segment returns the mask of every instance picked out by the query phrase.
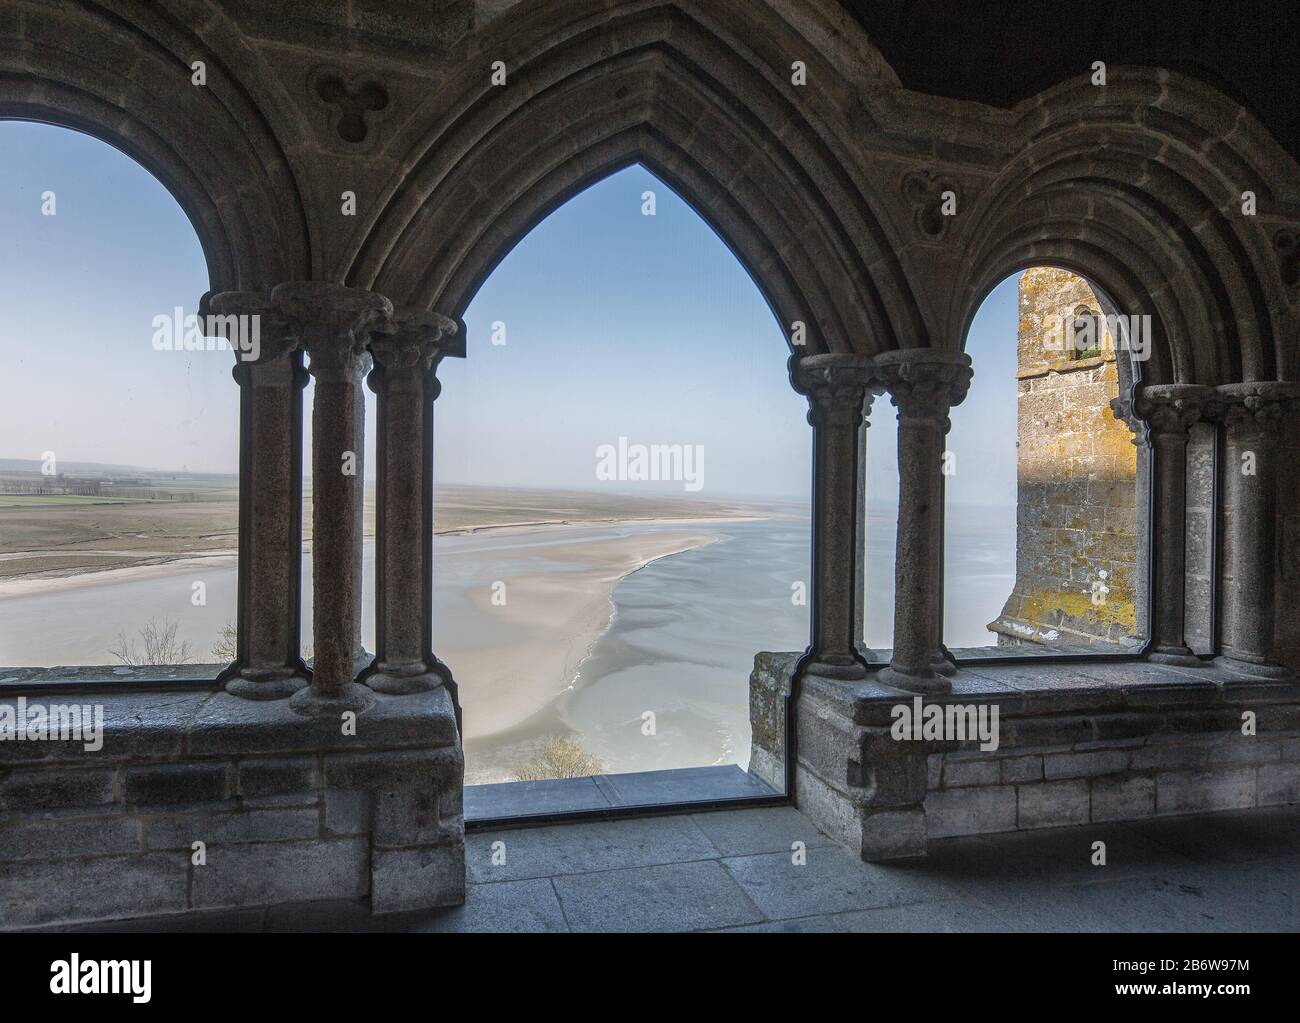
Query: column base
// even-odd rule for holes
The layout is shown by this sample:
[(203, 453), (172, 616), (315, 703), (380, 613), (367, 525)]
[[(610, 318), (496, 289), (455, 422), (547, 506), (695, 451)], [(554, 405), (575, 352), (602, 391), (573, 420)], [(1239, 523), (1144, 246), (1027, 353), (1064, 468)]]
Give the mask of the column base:
[(1147, 660), (1156, 663), (1174, 666), (1201, 667), (1203, 662), (1186, 647), (1158, 647), (1151, 653), (1147, 655)]
[(859, 662), (852, 658), (836, 656), (832, 658), (814, 660), (806, 666), (804, 673), (826, 678), (845, 681), (858, 681), (865, 680), (868, 675), (866, 668)]
[(431, 691), (443, 685), (443, 678), (423, 663), (408, 665), (380, 663), (375, 666), (375, 671), (361, 679), (361, 684), (374, 691), (390, 695), (406, 695)]
[(930, 667), (933, 672), (945, 676), (952, 676), (957, 670), (956, 665), (947, 656), (942, 650), (935, 652)]
[(301, 690), (290, 698), (289, 705), (293, 711), (308, 717), (332, 717), (347, 712), (362, 713), (373, 705), (375, 697), (371, 690), (355, 683), (349, 683), (341, 695), (333, 696), (322, 696), (313, 688), (309, 687)]
[(1236, 677), (1247, 679), (1289, 680), (1295, 677), (1293, 670), (1283, 665), (1250, 662), (1227, 655), (1223, 655), (1214, 659), (1214, 665), (1226, 673)]
[(876, 678), (881, 684), (912, 693), (927, 695), (942, 695), (952, 692), (952, 682), (946, 677), (931, 669), (921, 673), (912, 673), (900, 671), (892, 666), (881, 669)]
[(281, 669), (272, 671), (254, 671), (234, 675), (225, 682), (225, 690), (232, 695), (248, 700), (265, 701), (288, 699), (310, 685), (309, 680), (291, 669)]
[(353, 655), (353, 678), (356, 679), (364, 672), (370, 668), (374, 661), (375, 655), (371, 652), (365, 649), (364, 644)]

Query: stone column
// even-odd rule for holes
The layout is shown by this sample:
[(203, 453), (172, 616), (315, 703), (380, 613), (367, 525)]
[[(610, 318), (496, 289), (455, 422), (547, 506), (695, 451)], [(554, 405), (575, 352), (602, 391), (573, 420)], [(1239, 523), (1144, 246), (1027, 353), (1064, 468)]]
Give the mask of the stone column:
[(360, 456), (364, 443), (364, 419), (358, 414), (357, 403), (364, 400), (360, 377), (368, 362), (368, 336), (381, 318), (392, 314), (391, 302), (376, 293), (323, 282), (290, 282), (277, 286), (271, 294), (276, 307), (298, 326), (302, 345), (310, 356), (310, 371), (316, 382), (312, 414), (313, 440), (313, 625), (315, 654), (311, 687), (293, 696), (291, 705), (301, 713), (322, 715), (364, 710), (372, 700), (371, 691), (354, 683), (354, 659), (361, 580), (359, 552), (362, 542), (358, 509), (363, 499)]
[(942, 643), (945, 609), (946, 491), (946, 478), (942, 472), (943, 459), (946, 452), (946, 436), (950, 427), (950, 421), (945, 417), (940, 440), (941, 473), (939, 477), (938, 512), (934, 517), (933, 529), (934, 533), (933, 544), (937, 554), (938, 567), (935, 577), (939, 586), (934, 599), (935, 631), (936, 644), (931, 656), (931, 665), (934, 671), (943, 675), (952, 675), (958, 669)]
[(1230, 674), (1247, 678), (1290, 679), (1294, 673), (1274, 659), (1275, 593), (1278, 563), (1275, 542), (1277, 474), (1277, 448), (1281, 417), (1293, 413), (1300, 404), (1300, 385), (1285, 383), (1254, 382), (1218, 386), (1212, 410), (1224, 423), (1223, 514), (1225, 529), (1225, 573), (1232, 581), (1222, 588), (1224, 626), (1221, 637), (1222, 656), (1214, 662)]
[(877, 379), (887, 388), (898, 411), (899, 502), (893, 654), (890, 666), (879, 672), (880, 682), (915, 693), (950, 693), (951, 681), (934, 669), (941, 656), (940, 599), (943, 569), (941, 520), (943, 492), (942, 458), (950, 408), (964, 399), (972, 374), (968, 355), (927, 348), (889, 351), (877, 357), (872, 368)]
[[(857, 495), (855, 515), (860, 525), (857, 530), (854, 557), (854, 590), (859, 596), (854, 607), (854, 623), (855, 647), (866, 663), (876, 660), (876, 653), (868, 647), (865, 641), (865, 609), (867, 586), (867, 563), (868, 557), (866, 492), (869, 420), (865, 414), (858, 430), (857, 449), (858, 453), (857, 466), (859, 485)], [(869, 408), (869, 402), (874, 400), (875, 394), (870, 394), (864, 405), (864, 411)]]
[(860, 648), (858, 603), (863, 599), (856, 569), (859, 533), (866, 528), (860, 512), (859, 495), (862, 485), (859, 454), (860, 428), (871, 400), (867, 358), (852, 354), (834, 353), (790, 357), (790, 372), (794, 389), (809, 399), (808, 421), (813, 426), (814, 442), (812, 511), (813, 537), (811, 604), (811, 643), (801, 662), (801, 671), (835, 679), (863, 679), (867, 674)]
[[(359, 583), (355, 595), (356, 606), (352, 642), (353, 677), (355, 677), (370, 666), (373, 659), (371, 652), (366, 650), (363, 639), (363, 587)], [(364, 444), (356, 452), (356, 477), (362, 494), (355, 508), (357, 535), (363, 538), (363, 543), (358, 545), (355, 551), (356, 573), (359, 580), (364, 579), (364, 507), (365, 453)], [(373, 359), (368, 351), (363, 353), (354, 383), (356, 393), (352, 403), (356, 435), (364, 440), (366, 413), (364, 382), (373, 365)]]
[(253, 700), (286, 699), (309, 683), (299, 653), (301, 534), (301, 446), (298, 442), (305, 379), (296, 352), (298, 342), (290, 324), (275, 312), (264, 294), (257, 292), (226, 292), (211, 297), (207, 312), (217, 318), (215, 333), (227, 338), (235, 352), (234, 376), (241, 389), (241, 444), (240, 453), (237, 659), (224, 677), (226, 691)]
[(1151, 587), (1152, 600), (1150, 661), (1175, 665), (1197, 666), (1201, 663), (1186, 644), (1184, 632), (1186, 561), (1186, 460), (1189, 429), (1203, 416), (1205, 398), (1213, 394), (1211, 389), (1195, 385), (1154, 385), (1144, 389), (1138, 398), (1136, 412), (1148, 424), (1155, 462), (1154, 520), (1150, 534), (1155, 547), (1155, 572)]
[(377, 655), (373, 667), (360, 681), (377, 691), (396, 695), (432, 690), (445, 682), (430, 655), (431, 590), (428, 584), (426, 547), (433, 524), (426, 519), (426, 497), (431, 501), (431, 472), (425, 440), (432, 403), (441, 388), (435, 376), (437, 364), (458, 341), (456, 322), (432, 312), (405, 312), (380, 327), (370, 338), (375, 367), (368, 380), (378, 399), (378, 478), (376, 580)]

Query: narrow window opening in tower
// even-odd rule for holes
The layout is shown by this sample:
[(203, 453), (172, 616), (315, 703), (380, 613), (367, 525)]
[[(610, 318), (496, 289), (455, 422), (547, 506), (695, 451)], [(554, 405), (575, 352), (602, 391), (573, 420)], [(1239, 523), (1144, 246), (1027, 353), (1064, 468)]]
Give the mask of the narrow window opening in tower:
[(0, 667), (6, 679), (121, 680), (213, 678), (235, 658), (238, 528), (239, 390), (232, 378), (235, 354), (198, 321), (198, 302), (208, 287), (208, 270), (195, 228), (162, 184), (122, 152), (88, 135), (48, 124), (0, 121), (0, 236), (6, 239), (0, 286), (0, 359), (14, 377), (0, 406)]
[[(802, 651), (808, 643), (810, 443), (806, 402), (789, 385), (786, 338), (751, 276), (710, 226), (660, 179), (636, 164), (594, 184), (543, 220), (495, 267), (466, 311), (468, 358), (443, 362), (435, 411), (434, 650), (457, 678), (463, 710), (468, 817), (479, 819), (617, 806), (771, 795), (773, 788), (747, 772), (751, 746), (749, 678), (758, 651)], [(520, 782), (545, 782), (549, 794), (543, 802)]]
[(973, 321), (965, 346), (973, 361), (974, 377), (967, 401), (952, 411), (946, 470), (945, 644), (958, 658), (1056, 653), (1137, 653), (1145, 643), (1146, 518), (1144, 492), (1146, 449), (1131, 411), (1132, 385), (1140, 367), (1117, 316), (1102, 313), (1110, 305), (1083, 277), (1052, 267), (1032, 267), (1002, 282), (988, 297)]

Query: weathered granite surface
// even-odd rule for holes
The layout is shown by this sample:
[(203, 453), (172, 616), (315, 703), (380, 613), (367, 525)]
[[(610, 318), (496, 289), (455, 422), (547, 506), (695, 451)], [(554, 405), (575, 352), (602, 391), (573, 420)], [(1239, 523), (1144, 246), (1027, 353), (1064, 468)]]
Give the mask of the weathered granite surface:
[[(88, 751), (83, 741), (0, 741), (0, 929), (137, 915), (278, 904), (306, 899), (368, 897), (374, 913), (459, 903), (464, 896), (463, 762), (450, 694), (441, 688), (408, 696), (375, 695), (371, 707), (354, 719), (305, 718), (283, 701), (255, 701), (208, 689), (149, 693), (62, 692), (30, 696), (27, 704), (77, 704), (103, 708), (102, 748)], [(17, 698), (0, 697), (0, 715), (18, 708)]]
[[(799, 687), (793, 799), (823, 830), (871, 861), (924, 855), (930, 838), (1300, 802), (1300, 683), (1260, 680), (1248, 685), (1214, 667), (1178, 668), (1136, 661), (958, 667), (949, 694), (921, 697), (882, 685), (876, 677), (857, 683), (806, 675)], [(798, 655), (758, 654), (751, 679), (752, 769), (775, 785), (783, 779), (771, 773), (784, 754), (785, 708), (783, 697)], [(917, 700), (924, 706), (998, 709), (997, 748), (983, 751), (977, 738), (898, 738), (892, 731), (900, 706), (912, 710)]]

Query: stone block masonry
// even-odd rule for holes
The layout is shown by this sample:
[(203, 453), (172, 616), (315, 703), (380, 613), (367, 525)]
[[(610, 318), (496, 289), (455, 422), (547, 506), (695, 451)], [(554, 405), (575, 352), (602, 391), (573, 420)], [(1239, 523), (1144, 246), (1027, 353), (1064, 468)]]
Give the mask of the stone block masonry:
[(1132, 425), (1116, 415), (1110, 403), (1122, 395), (1124, 381), (1112, 336), (1101, 326), (1082, 337), (1095, 339), (1095, 348), (1083, 351), (1070, 331), (1075, 319), (1096, 322), (1103, 307), (1085, 279), (1052, 267), (1033, 267), (1023, 272), (1019, 283), (1017, 464), (1018, 468), (1016, 580), (1000, 616), (989, 625), (1001, 646), (1033, 645), (1135, 649), (1140, 643), (1137, 634), (1139, 527), (1136, 505), (1138, 456)]
[(50, 694), (49, 702), (103, 705), (104, 747), (89, 753), (80, 742), (0, 741), (0, 930), (329, 899), (368, 897), (375, 913), (458, 904), (464, 900), (463, 759), (450, 698), (444, 689), (404, 696), (377, 696), (374, 706), (356, 718), (355, 734), (346, 734), (341, 721), (306, 720), (281, 701), (249, 701), (205, 688), (186, 691), (115, 693), (106, 691)]
[[(870, 861), (922, 856), (930, 839), (1300, 803), (1300, 685), (1292, 681), (1241, 683), (1207, 669), (1172, 668), (1139, 662), (1078, 664), (1010, 665), (958, 669), (952, 694), (926, 699), (926, 703), (998, 706), (1000, 735), (997, 750), (979, 750), (979, 739), (899, 741), (890, 735), (893, 707), (912, 704), (914, 696), (888, 689), (873, 678), (858, 684), (806, 675), (798, 699), (794, 802), (826, 831)], [(751, 677), (751, 716), (755, 717), (752, 769), (776, 786), (784, 780), (771, 770), (784, 750), (784, 694), (797, 655), (760, 654)], [(1254, 734), (1243, 734), (1243, 715), (1253, 714)]]
[[(1116, 739), (1117, 749), (1080, 749), (1096, 743), (1040, 747), (1027, 757), (1025, 748), (993, 757), (963, 752), (933, 755), (941, 765), (943, 782), (926, 793), (925, 803), (928, 837), (945, 837), (975, 833), (1124, 820), (1300, 802), (1300, 768), (1291, 751), (1298, 740), (1296, 731), (1243, 736), (1239, 730), (1205, 735), (1155, 734), (1138, 746)], [(1030, 778), (1014, 784), (982, 784), (971, 771), (974, 765), (1006, 766), (1012, 760), (1041, 759), (1046, 780)], [(996, 796), (1004, 798), (1006, 813), (1000, 817), (973, 817), (965, 808)]]

